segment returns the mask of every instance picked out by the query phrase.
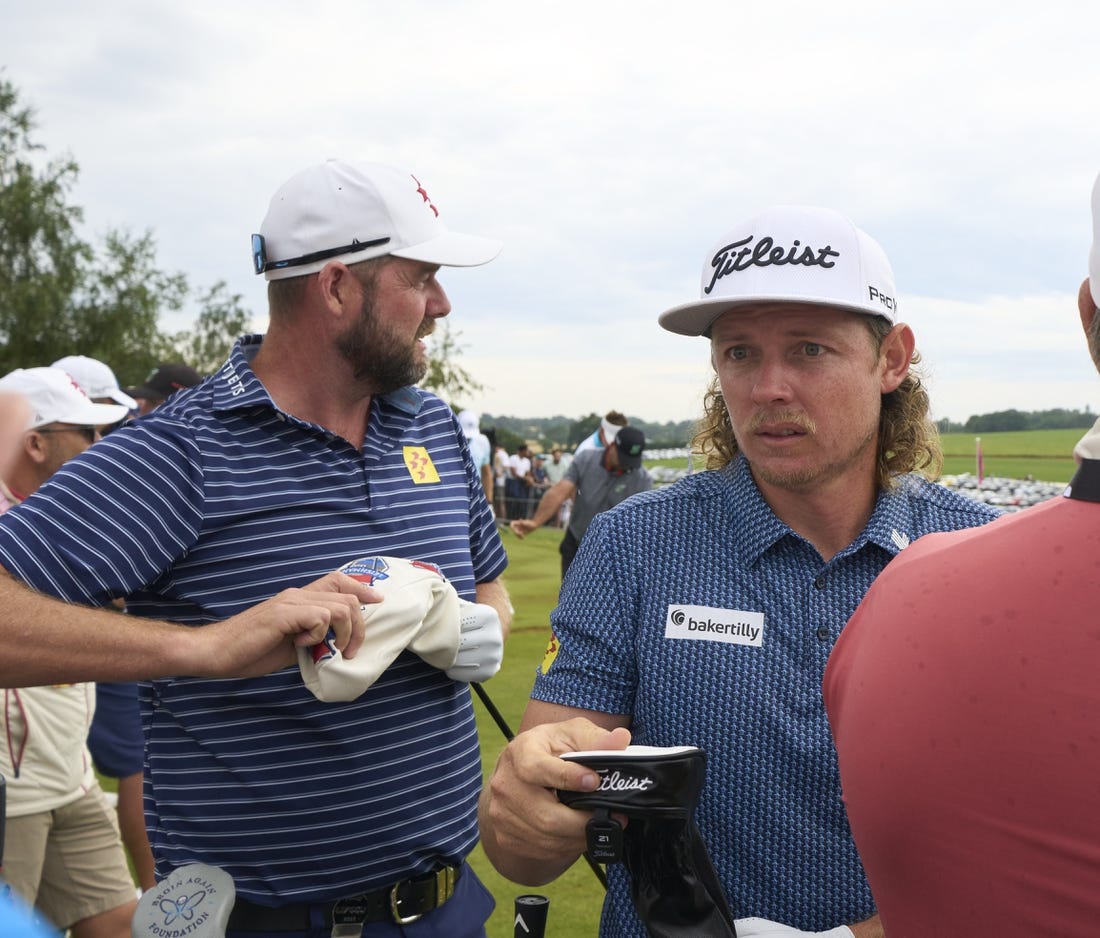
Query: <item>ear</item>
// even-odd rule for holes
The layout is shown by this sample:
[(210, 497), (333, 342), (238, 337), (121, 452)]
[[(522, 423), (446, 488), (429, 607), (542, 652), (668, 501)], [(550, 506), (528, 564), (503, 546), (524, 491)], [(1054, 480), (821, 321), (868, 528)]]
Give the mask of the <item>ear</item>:
[(894, 325), (883, 341), (879, 357), (883, 368), (881, 379), (881, 394), (887, 394), (898, 388), (908, 374), (915, 348), (915, 338), (912, 330), (905, 322)]
[(46, 435), (30, 430), (24, 434), (22, 442), (23, 452), (32, 463), (39, 465), (43, 464), (48, 458)]
[(1094, 317), (1098, 312), (1096, 304), (1091, 292), (1090, 285), (1090, 281), (1087, 277), (1082, 283), (1079, 290), (1078, 301), (1079, 312), (1082, 326), (1086, 334), (1088, 333)]
[(339, 317), (345, 317), (352, 313), (356, 315), (362, 306), (363, 287), (345, 264), (338, 261), (328, 263), (318, 274), (316, 286), (322, 301), (333, 314)]

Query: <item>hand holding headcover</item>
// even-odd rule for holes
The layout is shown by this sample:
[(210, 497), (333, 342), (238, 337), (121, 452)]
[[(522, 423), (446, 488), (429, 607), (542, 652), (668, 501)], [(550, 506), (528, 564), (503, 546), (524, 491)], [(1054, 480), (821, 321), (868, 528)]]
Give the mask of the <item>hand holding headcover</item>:
[(693, 746), (661, 748), (629, 745), (626, 749), (567, 753), (561, 757), (587, 766), (599, 775), (602, 783), (595, 792), (558, 791), (558, 799), (569, 806), (596, 810), (597, 814), (590, 824), (589, 847), (608, 846), (608, 855), (615, 851), (616, 823), (607, 816), (610, 811), (628, 816), (629, 822), (622, 836), (622, 859), (631, 878), (633, 903), (652, 938), (692, 938), (703, 934), (715, 938), (733, 938), (736, 934), (732, 915), (693, 816), (703, 784), (705, 768), (705, 753)]
[(434, 667), (444, 671), (454, 680), (469, 682), (488, 679), (499, 669), (503, 651), (503, 636), (499, 617), (491, 606), (466, 602), (460, 598), (435, 564), (385, 556), (369, 556), (346, 563), (339, 571), (381, 590), (384, 601), (360, 606), (367, 629), (363, 645), (353, 660), (345, 659), (330, 641), (298, 650), (299, 664), (305, 685), (322, 701), (346, 701), (355, 699), (368, 689), (406, 648)]

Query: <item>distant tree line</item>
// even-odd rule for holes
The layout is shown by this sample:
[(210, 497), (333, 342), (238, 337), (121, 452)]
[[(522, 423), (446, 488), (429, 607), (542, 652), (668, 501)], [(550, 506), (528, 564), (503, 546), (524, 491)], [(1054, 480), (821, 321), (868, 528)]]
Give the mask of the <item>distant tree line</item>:
[(955, 423), (946, 418), (941, 419), (937, 424), (941, 433), (961, 432), (982, 433), (1056, 429), (1076, 429), (1092, 427), (1097, 415), (1086, 406), (1084, 411), (1060, 408), (1040, 411), (1025, 412), (1013, 409), (972, 416), (964, 423)]

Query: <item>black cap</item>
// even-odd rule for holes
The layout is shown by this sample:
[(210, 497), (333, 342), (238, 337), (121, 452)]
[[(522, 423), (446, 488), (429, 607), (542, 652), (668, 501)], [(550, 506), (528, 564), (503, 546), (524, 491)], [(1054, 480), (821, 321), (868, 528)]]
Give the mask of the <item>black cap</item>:
[(203, 380), (194, 368), (182, 363), (162, 363), (153, 370), (141, 386), (127, 389), (127, 393), (132, 397), (147, 399), (164, 399), (179, 390), (197, 385)]
[(640, 429), (630, 426), (625, 426), (620, 429), (616, 435), (614, 440), (618, 453), (619, 464), (626, 469), (636, 469), (642, 465), (642, 456), (645, 446), (645, 435)]

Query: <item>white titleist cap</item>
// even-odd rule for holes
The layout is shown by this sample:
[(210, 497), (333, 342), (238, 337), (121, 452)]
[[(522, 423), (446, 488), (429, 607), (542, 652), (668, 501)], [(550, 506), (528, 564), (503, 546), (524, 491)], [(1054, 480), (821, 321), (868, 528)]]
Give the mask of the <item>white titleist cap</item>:
[(1091, 200), (1093, 229), (1093, 239), (1089, 257), (1088, 269), (1089, 273), (1090, 291), (1095, 305), (1100, 309), (1100, 176), (1099, 174), (1093, 188)]
[(123, 420), (130, 410), (124, 405), (93, 403), (67, 372), (51, 367), (36, 367), (25, 369), (17, 369), (0, 378), (0, 391), (12, 391), (21, 394), (31, 407), (32, 413), (26, 429), (34, 429), (54, 422), (84, 426), (105, 426)]
[(745, 221), (722, 237), (707, 255), (702, 268), (701, 300), (679, 305), (660, 314), (659, 323), (665, 330), (685, 335), (707, 335), (715, 320), (728, 310), (743, 305), (770, 302), (789, 302), (830, 306), (895, 320), (897, 300), (892, 270), (882, 247), (842, 214), (825, 208), (785, 206), (773, 208)]
[(138, 405), (136, 400), (121, 390), (112, 369), (104, 363), (96, 359), (81, 355), (73, 355), (55, 361), (52, 366), (68, 373), (92, 400), (107, 398), (134, 410)]
[(440, 220), (438, 209), (417, 177), (386, 165), (329, 160), (293, 175), (273, 196), (259, 235), (253, 235), (253, 270), (271, 280), (298, 277), (317, 272), (334, 259), (350, 264), (388, 254), (442, 266), (477, 266), (492, 260), (501, 250), (500, 241), (449, 231)]

